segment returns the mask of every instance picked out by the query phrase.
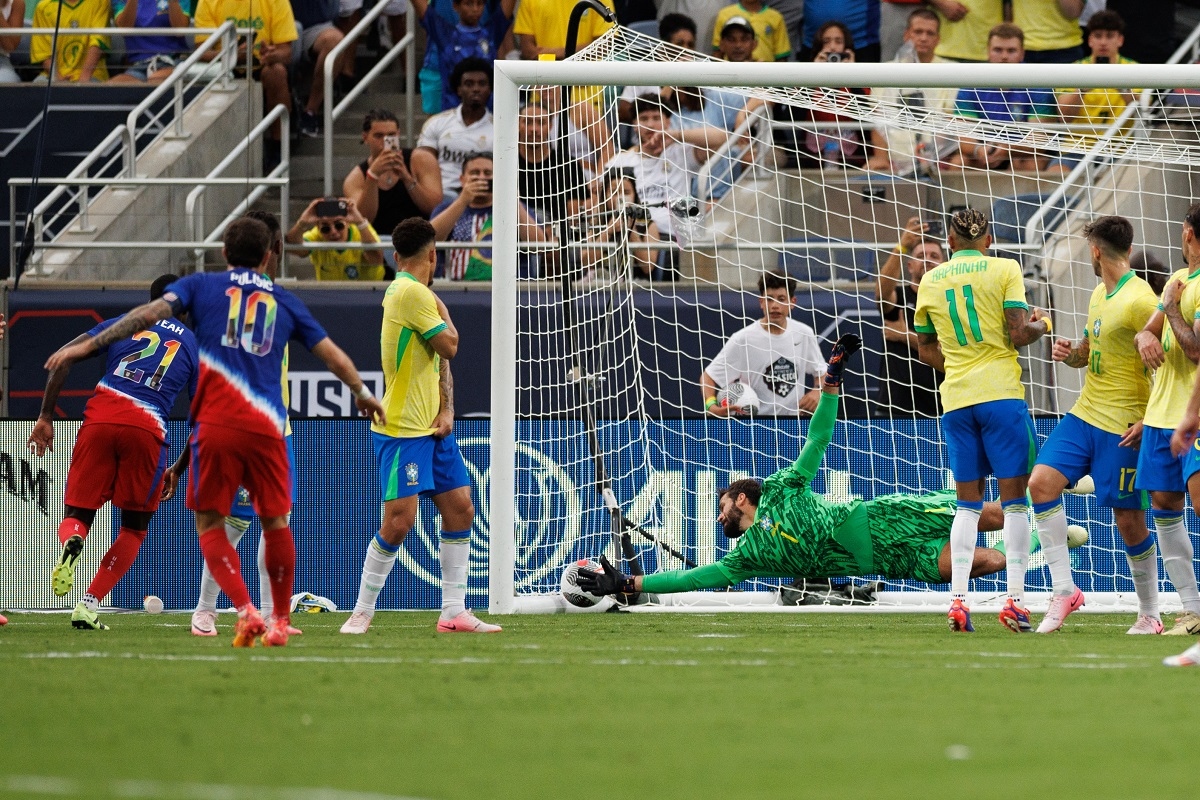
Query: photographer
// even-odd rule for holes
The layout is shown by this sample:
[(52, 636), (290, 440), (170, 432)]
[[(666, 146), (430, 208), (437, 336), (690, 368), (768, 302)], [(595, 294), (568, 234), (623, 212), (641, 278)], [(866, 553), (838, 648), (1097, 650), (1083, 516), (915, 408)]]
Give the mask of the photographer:
[(632, 169), (610, 169), (597, 184), (590, 209), (584, 218), (590, 225), (577, 236), (581, 241), (601, 243), (628, 241), (628, 250), (600, 248), (582, 250), (580, 258), (585, 275), (598, 276), (605, 272), (612, 278), (626, 275), (626, 265), (620, 253), (627, 251), (633, 277), (650, 279), (654, 268), (657, 254), (648, 248), (633, 246), (659, 240), (658, 227), (651, 218), (650, 210), (640, 203)]
[[(472, 246), (452, 249), (447, 252), (441, 271), (442, 277), (460, 281), (490, 281), (492, 276), (492, 252), (490, 245), (492, 237), (493, 187), (493, 163), (491, 153), (470, 153), (463, 162), (461, 176), (461, 191), (453, 201), (444, 202), (435, 209), (430, 221), (436, 232), (438, 241), (468, 243)], [(545, 241), (550, 238), (545, 228), (538, 223), (518, 201), (518, 222), (519, 242)], [(522, 273), (521, 277), (536, 277)], [(489, 247), (480, 247), (485, 242)]]
[(344, 280), (383, 281), (386, 277), (383, 254), (381, 249), (362, 249), (359, 244), (378, 244), (380, 240), (372, 226), (363, 216), (353, 201), (345, 198), (326, 197), (312, 201), (286, 235), (285, 240), (291, 244), (336, 242), (354, 245), (345, 249), (316, 249), (307, 253), (319, 280)]

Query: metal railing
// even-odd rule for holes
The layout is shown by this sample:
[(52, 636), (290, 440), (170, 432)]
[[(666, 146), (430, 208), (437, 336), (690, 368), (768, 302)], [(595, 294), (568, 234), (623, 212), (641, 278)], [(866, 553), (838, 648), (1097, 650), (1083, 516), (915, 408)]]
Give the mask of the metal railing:
[(355, 45), (359, 37), (373, 25), (387, 7), (387, 3), (379, 2), (363, 16), (362, 20), (329, 52), (324, 63), (325, 90), (323, 108), (323, 144), (323, 192), (325, 196), (333, 195), (333, 150), (334, 124), (366, 89), (403, 51), (406, 55), (405, 86), (405, 133), (408, 145), (413, 147), (415, 78), (415, 31), (411, 28), (415, 23), (415, 12), (406, 15), (410, 28), (402, 39), (391, 47), (357, 83), (335, 107), (333, 100), (333, 69), (342, 53)]
[[(230, 222), (245, 212), (272, 186), (280, 186), (280, 224), (285, 225), (289, 215), (290, 117), (288, 107), (277, 104), (219, 164), (215, 166), (187, 196), (185, 202), (188, 238), (214, 244)], [(281, 127), (281, 143), (280, 162), (264, 178), (222, 179), (218, 177), (245, 153), (253, 142), (267, 132), (278, 119)], [(222, 185), (227, 181), (255, 188), (206, 236), (203, 231), (204, 195), (209, 186)], [(205, 248), (195, 248), (195, 270), (203, 271)], [(281, 262), (281, 277), (286, 276), (286, 264)]]
[[(37, 250), (44, 249), (42, 239), (47, 229), (70, 230), (86, 233), (94, 230), (88, 225), (87, 212), (93, 198), (86, 187), (98, 185), (90, 182), (90, 169), (102, 174), (119, 167), (117, 178), (135, 179), (138, 137), (160, 124), (168, 108), (175, 112), (174, 134), (183, 138), (184, 89), (194, 87), (207, 73), (187, 74), (214, 46), (221, 45), (220, 74), (191, 99), (193, 103), (210, 89), (227, 91), (230, 87), (229, 75), (236, 57), (237, 28), (231, 20), (217, 28), (211, 29), (184, 28), (160, 29), (163, 33), (211, 34), (189, 57), (175, 67), (171, 75), (128, 114), (124, 125), (118, 126), (62, 179), (40, 178), (38, 183), (57, 186), (33, 210), (24, 225), (33, 227), (35, 252), (31, 257), (32, 275), (39, 274)], [(10, 213), (9, 264), (16, 264), (17, 242), (15, 186), (33, 184), (29, 179), (11, 179), (9, 183)], [(72, 34), (145, 34), (144, 28), (79, 28), (70, 30)], [(174, 101), (151, 115), (147, 123), (139, 127), (139, 118), (151, 110), (169, 92), (175, 92)], [(77, 204), (79, 210), (76, 225), (64, 224), (64, 215)], [(50, 35), (54, 29), (34, 28), (27, 31), (34, 34)], [(145, 146), (150, 146), (167, 133), (166, 128)], [(108, 178), (102, 185), (111, 185), (116, 178)], [(68, 199), (72, 187), (78, 187), (76, 194)]]

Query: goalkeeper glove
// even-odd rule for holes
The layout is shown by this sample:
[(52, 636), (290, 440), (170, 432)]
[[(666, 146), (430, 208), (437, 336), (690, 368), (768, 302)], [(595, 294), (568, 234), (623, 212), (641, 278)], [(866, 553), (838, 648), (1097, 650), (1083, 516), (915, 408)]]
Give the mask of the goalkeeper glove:
[(624, 574), (610, 563), (605, 556), (601, 555), (599, 560), (603, 570), (599, 572), (583, 568), (579, 569), (577, 577), (577, 584), (581, 590), (599, 596), (618, 594), (636, 595), (638, 591), (634, 585), (634, 579)]
[(855, 334), (844, 334), (835, 342), (827, 367), (824, 379), (825, 388), (837, 388), (841, 385), (845, 368), (851, 357), (862, 348), (861, 338)]

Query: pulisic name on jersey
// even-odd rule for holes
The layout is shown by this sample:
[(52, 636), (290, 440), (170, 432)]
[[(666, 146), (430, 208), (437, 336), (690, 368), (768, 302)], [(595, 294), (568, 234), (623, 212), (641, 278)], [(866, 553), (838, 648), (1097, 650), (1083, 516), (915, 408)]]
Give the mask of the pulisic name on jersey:
[(229, 273), (230, 281), (241, 286), (252, 284), (258, 288), (273, 292), (274, 288), (274, 283), (267, 277), (259, 273), (251, 271), (245, 271), (243, 272), (233, 272)]

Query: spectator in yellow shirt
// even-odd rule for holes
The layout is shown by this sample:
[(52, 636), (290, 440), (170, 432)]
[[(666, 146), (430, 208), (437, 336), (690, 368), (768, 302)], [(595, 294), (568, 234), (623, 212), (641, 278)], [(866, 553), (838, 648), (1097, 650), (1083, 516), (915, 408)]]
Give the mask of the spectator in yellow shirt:
[(765, 5), (762, 0), (745, 0), (725, 7), (718, 12), (715, 22), (712, 46), (714, 54), (722, 55), (721, 35), (728, 22), (733, 18), (741, 18), (749, 23), (754, 32), (756, 44), (753, 53), (753, 60), (768, 63), (787, 60), (791, 57), (792, 49), (786, 25), (781, 14), (776, 10)]
[[(359, 211), (353, 201), (345, 198), (326, 197), (313, 200), (285, 236), (286, 241), (291, 244), (316, 243), (378, 244), (380, 240), (372, 226)], [(382, 250), (351, 246), (344, 249), (313, 249), (308, 256), (315, 269), (317, 280), (358, 280), (383, 281), (386, 275)]]
[(1026, 63), (1072, 63), (1083, 57), (1082, 34), (1078, 20), (1085, 5), (1085, 0), (1014, 0), (1012, 22), (1025, 31)]
[(109, 77), (104, 57), (110, 48), (108, 36), (92, 34), (69, 34), (70, 28), (104, 28), (109, 26), (111, 7), (109, 0), (77, 0), (73, 3), (66, 0), (40, 0), (34, 10), (33, 26), (39, 28), (55, 28), (59, 1), (62, 6), (60, 34), (58, 38), (56, 55), (51, 53), (52, 36), (46, 35), (31, 36), (30, 51), (31, 62), (42, 64), (42, 71), (37, 80), (49, 80), (53, 68), (53, 80), (82, 83), (107, 81)]
[[(1138, 89), (1093, 88), (1088, 90), (1072, 89), (1057, 89), (1057, 100), (1060, 112), (1065, 122), (1077, 124), (1091, 124), (1093, 133), (1100, 134), (1123, 112), (1128, 104), (1135, 101)], [(1092, 16), (1086, 28), (1088, 46), (1091, 52), (1089, 56), (1076, 62), (1082, 64), (1133, 64), (1138, 62), (1121, 56), (1119, 51), (1124, 44), (1125, 22), (1117, 12), (1104, 10)]]
[[(516, 11), (513, 32), (519, 39), (520, 54), (523, 59), (537, 60), (541, 55), (549, 54), (558, 59), (564, 58), (568, 23), (574, 3), (561, 0), (521, 0)], [(607, 22), (593, 9), (587, 9), (580, 21), (576, 45), (577, 50), (585, 47), (611, 28), (612, 24)], [(614, 8), (613, 0), (600, 0), (611, 12)]]

